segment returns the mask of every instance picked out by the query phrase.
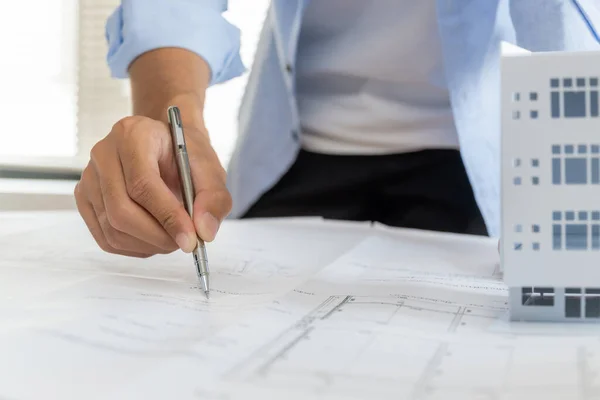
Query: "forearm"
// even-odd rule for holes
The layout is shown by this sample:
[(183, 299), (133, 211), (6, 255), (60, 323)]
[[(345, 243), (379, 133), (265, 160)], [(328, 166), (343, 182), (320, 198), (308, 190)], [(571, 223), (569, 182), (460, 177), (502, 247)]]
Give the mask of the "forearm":
[(203, 116), (205, 93), (209, 83), (210, 73), (208, 65), (201, 57), (187, 50), (172, 48), (162, 48), (143, 54), (132, 63), (129, 70), (132, 91), (133, 115), (143, 115), (157, 120), (166, 121), (167, 115), (166, 111), (169, 106), (176, 105), (181, 109), (184, 125), (192, 126), (200, 130), (205, 131)]

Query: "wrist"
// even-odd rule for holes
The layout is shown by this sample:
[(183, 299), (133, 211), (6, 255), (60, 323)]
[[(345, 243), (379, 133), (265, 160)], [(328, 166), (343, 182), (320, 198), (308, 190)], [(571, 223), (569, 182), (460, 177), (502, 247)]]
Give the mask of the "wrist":
[(208, 135), (203, 116), (204, 106), (204, 96), (201, 96), (196, 93), (183, 93), (169, 98), (168, 101), (163, 104), (160, 116), (161, 121), (167, 121), (167, 109), (171, 106), (176, 106), (180, 109), (182, 122), (184, 129), (196, 131), (201, 134)]
[(134, 109), (134, 115), (142, 115), (166, 123), (168, 122), (167, 111), (170, 106), (177, 106), (181, 112), (182, 124), (187, 132), (194, 132), (194, 134), (208, 135), (203, 116), (204, 98), (195, 93), (183, 93), (168, 97), (160, 102), (156, 102), (152, 106), (145, 109)]
[(195, 126), (198, 130), (205, 131), (203, 113), (205, 93), (209, 84), (210, 72), (208, 64), (202, 58), (190, 51), (176, 48), (163, 48), (147, 52), (138, 57), (131, 65), (129, 71), (131, 79), (133, 114), (139, 115), (162, 121), (167, 123), (167, 109), (171, 106), (176, 106), (180, 108), (184, 125)]

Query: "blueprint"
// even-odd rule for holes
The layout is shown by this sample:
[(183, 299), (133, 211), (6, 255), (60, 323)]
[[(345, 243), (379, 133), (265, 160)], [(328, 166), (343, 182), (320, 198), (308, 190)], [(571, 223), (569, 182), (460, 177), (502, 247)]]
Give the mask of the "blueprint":
[(217, 241), (208, 245), (214, 292), (208, 301), (197, 288), (190, 257), (180, 253), (143, 260), (112, 256), (98, 251), (76, 215), (45, 216), (41, 228), (1, 238), (0, 252), (0, 399), (23, 400), (43, 398), (78, 399), (299, 399), (393, 399), (591, 399), (600, 398), (600, 330), (594, 325), (551, 325), (510, 323), (507, 319), (507, 292), (498, 272), (497, 242), (482, 238), (391, 229), (377, 225), (341, 223), (317, 220), (226, 221)]

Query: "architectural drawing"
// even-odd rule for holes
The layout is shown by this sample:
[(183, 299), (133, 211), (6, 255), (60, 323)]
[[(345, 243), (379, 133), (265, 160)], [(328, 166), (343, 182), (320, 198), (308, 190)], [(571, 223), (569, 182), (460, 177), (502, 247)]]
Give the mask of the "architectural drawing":
[[(185, 254), (173, 254), (143, 263), (134, 258), (112, 263), (91, 245), (93, 239), (80, 233), (87, 227), (73, 215), (72, 223), (59, 218), (50, 239), (46, 222), (26, 235), (0, 235), (0, 399), (172, 399), (184, 400), (287, 399), (376, 399), (594, 400), (600, 398), (600, 325), (512, 323), (508, 320), (508, 289), (496, 274), (497, 242), (491, 238), (399, 230), (377, 226), (366, 229), (326, 221), (310, 224), (298, 222), (287, 226), (249, 221), (227, 221), (210, 252), (215, 268), (214, 294), (209, 301), (195, 288), (195, 274)], [(63, 259), (43, 257), (53, 252), (66, 254)], [(572, 216), (562, 213), (559, 222), (567, 224)], [(587, 299), (587, 292), (565, 294)], [(36, 246), (31, 246), (32, 234), (37, 235)]]
[[(381, 231), (377, 236), (371, 236), (317, 274), (297, 290), (278, 299), (276, 308), (261, 311), (252, 317), (252, 321), (279, 321), (268, 336), (258, 334), (258, 329), (234, 327), (226, 337), (240, 336), (256, 338), (254, 344), (237, 347), (236, 354), (245, 354), (223, 377), (222, 393), (209, 398), (218, 399), (245, 395), (256, 398), (285, 398), (290, 400), (312, 398), (332, 400), (369, 398), (430, 400), (455, 398), (466, 399), (518, 400), (533, 398), (556, 399), (574, 398), (590, 400), (600, 396), (598, 357), (600, 349), (596, 325), (553, 324), (511, 323), (507, 317), (507, 292), (498, 289), (502, 282), (493, 278), (493, 263), (481, 263), (476, 267), (469, 254), (449, 256), (456, 249), (467, 245), (465, 238), (443, 244), (441, 240), (435, 243), (436, 250), (446, 252), (449, 263), (442, 269), (420, 267), (429, 254), (416, 238), (407, 243), (396, 234)], [(487, 250), (497, 252), (495, 242), (478, 248), (471, 243), (472, 253)], [(420, 266), (410, 276), (401, 268), (404, 263)], [(472, 272), (470, 281), (460, 274), (460, 270)], [(404, 246), (420, 250), (408, 256)]]
[(600, 107), (599, 102), (600, 82), (600, 52), (564, 53), (530, 53), (507, 44), (503, 46), (502, 65), (502, 265), (506, 282), (510, 289), (510, 312), (512, 320), (600, 322), (600, 184)]
[[(468, 303), (428, 299), (413, 295), (378, 296), (318, 295), (320, 304), (277, 333), (272, 335), (225, 374), (224, 380), (234, 393), (271, 393), (271, 399), (276, 392), (289, 398), (360, 399), (371, 397), (382, 399), (408, 398), (418, 400), (449, 399), (494, 399), (513, 400), (529, 398), (563, 399), (568, 398), (595, 399), (600, 393), (600, 380), (596, 377), (599, 346), (594, 339), (584, 336), (567, 341), (562, 334), (573, 335), (576, 327), (561, 334), (534, 328), (534, 324), (524, 324), (518, 329), (502, 318), (506, 310), (502, 303), (490, 301), (489, 296), (472, 297)], [(306, 302), (306, 295), (295, 293), (281, 299), (282, 304)]]

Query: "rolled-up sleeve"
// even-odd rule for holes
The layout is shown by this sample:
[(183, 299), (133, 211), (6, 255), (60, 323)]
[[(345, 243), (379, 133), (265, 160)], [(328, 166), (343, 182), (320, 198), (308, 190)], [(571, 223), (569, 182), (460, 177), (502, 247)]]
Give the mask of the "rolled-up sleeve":
[(240, 57), (240, 30), (227, 21), (222, 14), (227, 8), (227, 0), (122, 0), (120, 5), (107, 20), (105, 33), (108, 44), (107, 63), (114, 78), (127, 78), (129, 65), (141, 54), (154, 49), (166, 47), (174, 47), (187, 49), (201, 56), (209, 65), (211, 72), (211, 85), (226, 81), (242, 74), (245, 68)]

